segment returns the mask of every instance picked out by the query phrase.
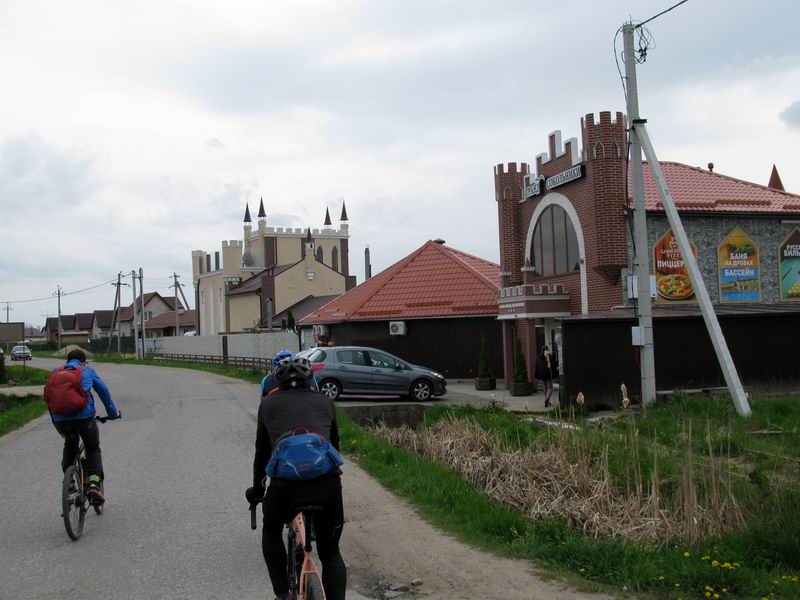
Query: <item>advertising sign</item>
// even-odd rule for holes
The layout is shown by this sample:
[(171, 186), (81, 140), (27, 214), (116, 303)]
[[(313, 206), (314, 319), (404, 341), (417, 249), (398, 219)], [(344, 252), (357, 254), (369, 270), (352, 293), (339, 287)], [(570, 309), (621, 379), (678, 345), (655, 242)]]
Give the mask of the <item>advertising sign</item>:
[(24, 337), (24, 322), (12, 322), (10, 323), (0, 323), (0, 343), (12, 343), (21, 342)]
[[(653, 262), (655, 271), (657, 294), (655, 304), (670, 304), (696, 302), (695, 294), (677, 241), (674, 237), (671, 228), (656, 242), (653, 251)], [(697, 258), (697, 249), (694, 243), (690, 242), (693, 254)]]
[(718, 247), (720, 302), (761, 302), (760, 281), (760, 258), (758, 246), (754, 242), (738, 225), (731, 232)]
[(795, 228), (780, 245), (778, 254), (780, 282), (780, 297), (782, 301), (800, 301), (800, 228)]

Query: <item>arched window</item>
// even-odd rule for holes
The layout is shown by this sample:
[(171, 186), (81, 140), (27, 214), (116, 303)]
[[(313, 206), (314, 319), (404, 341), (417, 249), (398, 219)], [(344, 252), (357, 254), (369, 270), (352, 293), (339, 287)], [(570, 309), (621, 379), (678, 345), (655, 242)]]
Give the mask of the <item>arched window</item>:
[(535, 227), (531, 247), (530, 261), (537, 276), (548, 276), (580, 271), (580, 258), (576, 233), (569, 217), (562, 207), (553, 204), (542, 212)]
[(331, 257), (331, 265), (333, 269), (334, 270), (338, 272), (339, 271), (338, 250), (338, 249), (335, 245), (332, 250)]
[(322, 247), (318, 247), (316, 251), (316, 260), (322, 263), (324, 262), (323, 257), (324, 259), (323, 251)]

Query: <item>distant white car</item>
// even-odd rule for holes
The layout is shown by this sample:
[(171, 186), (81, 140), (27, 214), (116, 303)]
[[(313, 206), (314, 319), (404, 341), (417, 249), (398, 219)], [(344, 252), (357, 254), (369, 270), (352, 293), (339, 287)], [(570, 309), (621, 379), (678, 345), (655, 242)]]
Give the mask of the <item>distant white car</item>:
[(188, 331), (184, 333), (184, 336), (196, 336), (198, 332), (194, 331)]

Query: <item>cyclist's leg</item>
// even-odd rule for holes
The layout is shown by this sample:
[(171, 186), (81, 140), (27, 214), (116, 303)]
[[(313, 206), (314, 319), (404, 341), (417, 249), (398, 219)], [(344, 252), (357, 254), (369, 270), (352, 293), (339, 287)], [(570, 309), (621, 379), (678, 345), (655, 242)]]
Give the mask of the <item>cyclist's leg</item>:
[(283, 543), (283, 526), (291, 516), (285, 514), (286, 510), (283, 506), (281, 490), (270, 484), (263, 502), (263, 510), (264, 516), (262, 538), (262, 550), (275, 596), (280, 597), (288, 592), (289, 588), (287, 573), (287, 559), (286, 550)]
[(59, 421), (53, 423), (56, 429), (64, 438), (64, 445), (61, 464), (63, 473), (74, 462), (79, 448), (79, 435), (74, 421)]
[(99, 430), (97, 423), (92, 419), (78, 421), (78, 430), (83, 441), (87, 459), (87, 469), (89, 477), (98, 476), (102, 482), (104, 476), (102, 462), (102, 456), (100, 447)]
[(344, 600), (346, 591), (347, 579), (346, 566), (339, 550), (339, 542), (342, 532), (344, 517), (341, 484), (340, 477), (331, 477), (319, 480), (319, 495), (317, 503), (323, 506), (325, 511), (314, 516), (314, 525), (316, 536), (317, 553), (322, 564), (322, 574), (323, 586), (328, 600)]

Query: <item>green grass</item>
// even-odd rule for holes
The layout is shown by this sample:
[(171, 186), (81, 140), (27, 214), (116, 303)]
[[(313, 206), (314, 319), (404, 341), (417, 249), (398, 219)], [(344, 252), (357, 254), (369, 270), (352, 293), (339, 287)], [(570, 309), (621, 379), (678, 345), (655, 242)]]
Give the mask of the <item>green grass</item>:
[(47, 381), (50, 371), (43, 369), (28, 366), (16, 365), (6, 365), (6, 369), (9, 384), (16, 386), (23, 386), (44, 385)]
[(47, 409), (42, 397), (37, 395), (15, 396), (0, 394), (0, 437), (12, 431), (21, 427), (28, 422), (45, 413)]
[[(509, 557), (526, 558), (572, 578), (578, 577), (591, 583), (637, 594), (644, 592), (658, 598), (704, 598), (707, 584), (724, 598), (795, 598), (800, 596), (800, 584), (790, 578), (800, 570), (800, 530), (797, 525), (800, 496), (796, 495), (764, 503), (764, 517), (740, 534), (702, 543), (690, 548), (673, 546), (662, 549), (635, 544), (621, 540), (588, 538), (567, 524), (557, 520), (533, 520), (495, 504), (484, 494), (447, 469), (397, 448), (352, 424), (340, 409), (339, 418), (342, 450), (355, 458), (359, 465), (394, 493), (409, 500), (434, 524), (451, 533), (461, 540)], [(520, 429), (520, 437), (507, 435), (507, 443), (523, 443), (522, 428), (512, 415), (464, 408), (463, 412), (494, 427), (506, 424)], [(431, 420), (448, 412), (451, 408), (432, 408)], [(542, 434), (525, 432), (534, 438)]]

